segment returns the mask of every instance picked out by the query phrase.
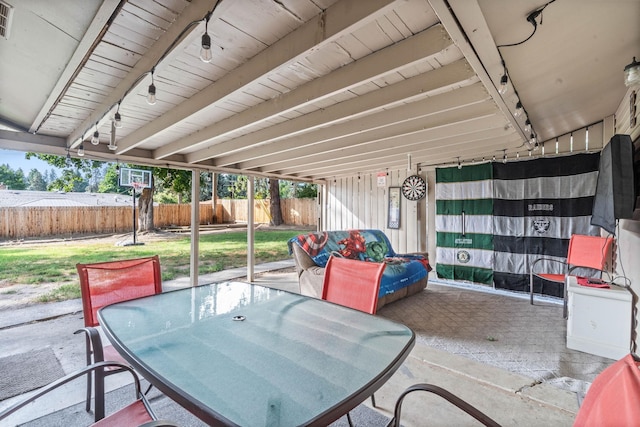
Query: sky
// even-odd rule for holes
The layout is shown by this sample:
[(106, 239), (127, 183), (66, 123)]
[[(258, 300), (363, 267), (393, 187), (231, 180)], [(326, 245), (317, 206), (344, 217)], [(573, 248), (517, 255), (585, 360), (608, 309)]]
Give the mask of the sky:
[(37, 169), (42, 173), (51, 169), (57, 169), (45, 162), (35, 158), (32, 158), (28, 160), (25, 157), (25, 152), (1, 149), (0, 150), (0, 165), (8, 164), (13, 171), (21, 168), (26, 177), (33, 168)]

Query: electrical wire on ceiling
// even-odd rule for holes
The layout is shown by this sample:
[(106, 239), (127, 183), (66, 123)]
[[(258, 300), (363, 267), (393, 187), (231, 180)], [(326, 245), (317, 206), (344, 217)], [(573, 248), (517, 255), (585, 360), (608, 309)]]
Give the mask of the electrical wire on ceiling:
[[(537, 31), (538, 23), (537, 18), (540, 17), (540, 25), (542, 25), (543, 18), (542, 14), (545, 8), (556, 0), (550, 0), (549, 2), (531, 12), (527, 15), (526, 19), (533, 27), (532, 33), (525, 39), (516, 43), (501, 45), (497, 46), (498, 52), (500, 56), (503, 69), (503, 73), (500, 79), (500, 84), (498, 88), (498, 92), (501, 96), (506, 94), (508, 89), (509, 73), (499, 48), (520, 45), (530, 40)], [(533, 128), (526, 112), (516, 90), (512, 82), (515, 94), (518, 98), (516, 105), (516, 109), (514, 113), (514, 118), (516, 119), (522, 116), (526, 117), (526, 125), (523, 131), (527, 139), (525, 143), (528, 147), (528, 151), (539, 149), (539, 143), (537, 134)]]
[(543, 19), (542, 13), (544, 9), (552, 3), (557, 0), (551, 0), (541, 7), (535, 10), (528, 15), (527, 14), (526, 21), (529, 22), (533, 26), (533, 30), (531, 34), (525, 39), (519, 42), (510, 44), (498, 45), (497, 47), (498, 49), (504, 47), (510, 47), (520, 45), (526, 42), (531, 39), (536, 32), (538, 27), (538, 22), (535, 20), (540, 16), (540, 25), (542, 25)]
[[(155, 101), (155, 87), (153, 83), (153, 77), (156, 67), (164, 60), (191, 29), (193, 27), (203, 22), (208, 26), (209, 21), (222, 0), (216, 0), (211, 10), (207, 12), (203, 18), (198, 20), (193, 21), (188, 24), (184, 28), (167, 48), (149, 71), (142, 73), (131, 85), (124, 93), (121, 98), (107, 109), (96, 122), (96, 133), (98, 124), (108, 115), (113, 108), (117, 106), (116, 117), (113, 119), (118, 121), (117, 127), (122, 128), (122, 117), (119, 111), (121, 104), (134, 88), (148, 75), (152, 75), (152, 80), (147, 97), (147, 102), (150, 103), (149, 100)], [(103, 36), (117, 14), (115, 12), (101, 33)], [(81, 140), (81, 148), (84, 140), (84, 136), (89, 132), (94, 125), (90, 125), (82, 134)], [(109, 148), (113, 150), (117, 148), (114, 141), (110, 141)], [(38, 131), (48, 116), (42, 121), (34, 133)], [(55, 103), (48, 115), (50, 115), (57, 102)], [(207, 47), (202, 47), (210, 49), (210, 43)], [(62, 93), (58, 101), (61, 101)], [(207, 35), (205, 28), (205, 35)]]

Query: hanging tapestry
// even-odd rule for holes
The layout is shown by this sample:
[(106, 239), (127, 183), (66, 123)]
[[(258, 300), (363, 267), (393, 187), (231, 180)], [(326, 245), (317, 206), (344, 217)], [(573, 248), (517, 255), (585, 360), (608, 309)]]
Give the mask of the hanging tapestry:
[(437, 276), (443, 278), (489, 284), (493, 283), (493, 198), (492, 167), (490, 163), (466, 166), (460, 169), (456, 167), (436, 169), (436, 212), (437, 266), (436, 270)]
[[(540, 256), (565, 262), (571, 234), (599, 235), (599, 228), (590, 225), (591, 214), (598, 173), (599, 153), (593, 153), (506, 163), (493, 162), (493, 229), (494, 261), (493, 274), (495, 287), (524, 292), (529, 292), (529, 265)], [(545, 272), (562, 274), (561, 265), (551, 262), (541, 262), (535, 266)], [(562, 287), (545, 287), (544, 293), (562, 298)], [(534, 292), (541, 292), (542, 281), (534, 283)]]

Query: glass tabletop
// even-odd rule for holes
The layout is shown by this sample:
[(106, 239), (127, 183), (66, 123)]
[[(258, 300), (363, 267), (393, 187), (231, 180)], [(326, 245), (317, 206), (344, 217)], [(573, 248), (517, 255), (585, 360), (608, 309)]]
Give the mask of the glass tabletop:
[(326, 425), (362, 402), (383, 384), (404, 361), (414, 344), (415, 334), (405, 325), (313, 298), (241, 282), (225, 282), (174, 291), (108, 306), (99, 311), (100, 323), (111, 342), (135, 368), (163, 392), (207, 423), (249, 426), (267, 426)]

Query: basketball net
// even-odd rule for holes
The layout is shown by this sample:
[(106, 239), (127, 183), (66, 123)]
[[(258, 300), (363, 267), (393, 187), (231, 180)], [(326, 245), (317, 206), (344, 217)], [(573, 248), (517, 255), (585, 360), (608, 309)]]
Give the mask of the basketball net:
[(133, 188), (135, 193), (136, 193), (140, 194), (143, 188), (143, 184), (140, 182), (132, 182), (131, 185)]

